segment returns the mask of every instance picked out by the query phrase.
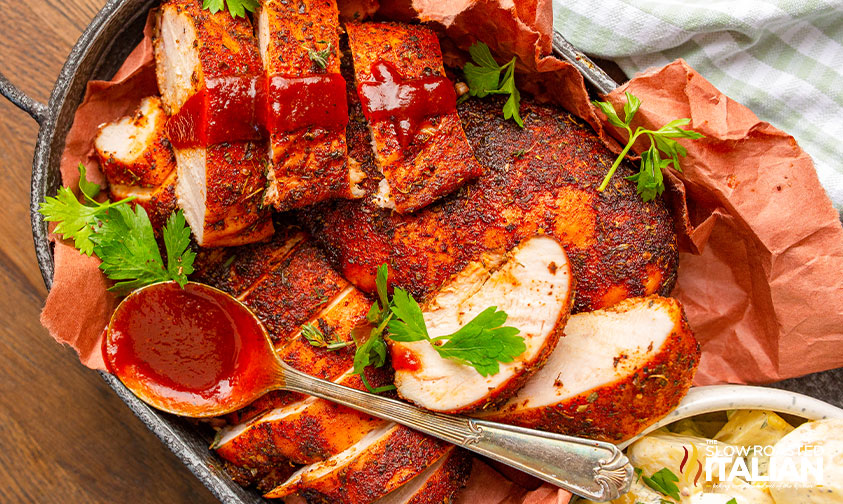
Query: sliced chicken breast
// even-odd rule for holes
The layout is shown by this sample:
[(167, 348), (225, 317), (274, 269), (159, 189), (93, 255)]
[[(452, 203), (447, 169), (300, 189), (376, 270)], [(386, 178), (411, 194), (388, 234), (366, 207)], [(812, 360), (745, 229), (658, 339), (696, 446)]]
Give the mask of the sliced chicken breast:
[[(264, 173), (265, 143), (233, 142), (207, 146), (175, 148), (178, 171), (176, 195), (197, 243), (202, 247), (231, 246), (265, 240), (273, 231), (270, 213), (261, 204), (266, 181)], [(224, 10), (214, 14), (203, 8), (201, 0), (166, 0), (158, 12), (154, 45), (156, 72), (164, 106), (171, 115), (177, 114), (189, 99), (198, 93), (231, 79), (258, 79), (263, 71), (257, 44), (247, 18), (234, 18)], [(216, 102), (208, 100), (205, 107), (213, 107)]]
[[(276, 97), (285, 100), (303, 99), (301, 109), (315, 99), (323, 106), (330, 106), (344, 121), (336, 124), (311, 124), (291, 130), (287, 128), (270, 128), (268, 187), (264, 197), (264, 203), (281, 211), (297, 208), (328, 199), (361, 197), (363, 193), (357, 186), (363, 176), (347, 159), (345, 123), (348, 119), (345, 82), (340, 73), (340, 53), (338, 9), (335, 0), (305, 0), (297, 3), (296, 9), (290, 9), (286, 0), (263, 0), (256, 15), (259, 43), (269, 87), (270, 114), (286, 108), (288, 104), (272, 103)], [(307, 86), (297, 91), (291, 88), (275, 96), (274, 87), (295, 86), (303, 83)], [(318, 97), (312, 93), (322, 93)]]
[(429, 341), (391, 342), (392, 363), (395, 370), (395, 382), (400, 396), (428, 410), (455, 413), (481, 409), (506, 400), (534, 373), (539, 369), (556, 346), (573, 302), (574, 290), (570, 264), (560, 243), (552, 237), (541, 235), (526, 240), (506, 254), (488, 255), (482, 260), (471, 264), (449, 282), (423, 307), (424, 317), (430, 336), (434, 338), (454, 333), (487, 307), (495, 306), (508, 314), (506, 325), (518, 328), (527, 348), (511, 362), (501, 364), (498, 374), (484, 376), (472, 367), (454, 360), (442, 358)]
[(233, 246), (265, 240), (274, 232), (270, 213), (260, 205), (265, 183), (263, 157), (265, 153), (261, 145), (249, 142), (221, 143), (208, 147), (175, 149), (178, 166), (178, 179), (176, 187), (176, 195), (197, 243), (203, 247)]
[(441, 458), (411, 480), (385, 496), (377, 500), (374, 504), (438, 504), (449, 503), (457, 492), (464, 487), (468, 480), (472, 465), (472, 457), (468, 452), (454, 446), (450, 446)]
[(142, 100), (138, 108), (132, 115), (121, 118), (116, 121), (102, 125), (95, 141), (95, 152), (108, 182), (110, 197), (114, 201), (134, 196), (134, 203), (142, 206), (147, 213), (155, 232), (159, 233), (168, 218), (177, 208), (175, 192), (177, 174), (174, 154), (164, 134), (166, 117), (158, 97), (149, 97)]
[(103, 125), (95, 139), (94, 144), (103, 172), (111, 185), (133, 186), (145, 188), (154, 188), (163, 184), (175, 169), (176, 163), (172, 150), (164, 134), (167, 116), (158, 97), (148, 97), (142, 100), (138, 109), (133, 115), (124, 117), (114, 122)]
[(368, 504), (394, 490), (425, 470), (448, 450), (451, 445), (393, 423), (387, 423), (381, 427), (372, 431), (346, 450), (324, 461), (303, 467), (282, 484), (265, 494), (269, 498), (285, 497), (295, 493), (312, 502), (330, 502), (338, 504)]
[(234, 18), (224, 9), (215, 13), (203, 8), (203, 0), (165, 0), (161, 5), (156, 20), (153, 48), (156, 62), (156, 74), (163, 103), (168, 114), (175, 115), (190, 97), (207, 87), (210, 81), (220, 81), (233, 78), (259, 78), (264, 72), (257, 43), (249, 17)]
[(482, 413), (484, 418), (542, 430), (603, 440), (616, 443), (632, 437), (676, 407), (689, 389), (700, 358), (700, 348), (687, 324), (681, 305), (675, 299), (653, 296), (628, 299), (610, 308), (571, 316), (564, 330), (565, 334), (543, 368), (531, 378), (519, 392), (500, 408)]
[[(416, 131), (408, 133), (411, 137), (408, 145), (402, 146), (400, 127), (391, 120), (369, 121), (376, 163), (384, 177), (374, 201), (380, 206), (393, 209), (400, 213), (409, 213), (422, 208), (448, 194), (482, 173), (483, 168), (475, 159), (455, 109), (449, 113), (427, 117)], [(433, 31), (423, 26), (394, 23), (351, 23), (346, 24), (358, 88), (362, 85), (382, 82), (373, 69), (376, 64), (389, 64), (399, 73), (402, 81), (431, 77), (446, 77), (438, 39)], [(385, 95), (396, 92), (386, 82)]]
[[(213, 447), (222, 458), (240, 466), (257, 467), (286, 460), (298, 464), (307, 464), (324, 460), (352, 446), (372, 430), (384, 425), (385, 421), (323, 399), (308, 397), (307, 398), (273, 410), (248, 423), (230, 427), (221, 431)], [(335, 381), (343, 385), (363, 390), (364, 386), (358, 375), (352, 375), (350, 369)]]

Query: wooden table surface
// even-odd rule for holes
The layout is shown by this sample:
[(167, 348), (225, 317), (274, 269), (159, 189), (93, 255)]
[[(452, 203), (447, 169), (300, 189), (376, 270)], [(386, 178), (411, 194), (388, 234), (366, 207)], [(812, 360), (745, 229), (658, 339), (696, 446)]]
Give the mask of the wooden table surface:
[[(163, 444), (137, 419), (95, 372), (83, 367), (72, 350), (56, 344), (38, 322), (46, 291), (35, 258), (28, 211), (31, 162), (37, 133), (37, 124), (0, 96), (0, 157), (4, 174), (0, 194), (0, 305), (2, 316), (0, 332), (0, 502), (65, 503), (73, 502), (98, 503), (208, 503), (217, 501)], [(0, 71), (25, 92), (45, 103), (72, 45), (106, 0), (0, 0), (5, 26), (0, 35)]]

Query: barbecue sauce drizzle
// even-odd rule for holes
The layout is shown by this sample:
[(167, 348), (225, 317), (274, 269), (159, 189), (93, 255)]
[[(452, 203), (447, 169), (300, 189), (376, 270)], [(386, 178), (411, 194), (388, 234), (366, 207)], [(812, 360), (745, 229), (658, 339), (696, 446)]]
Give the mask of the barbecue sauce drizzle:
[[(264, 77), (231, 77), (206, 80), (205, 87), (188, 99), (179, 111), (168, 120), (166, 131), (169, 140), (175, 148), (207, 146), (225, 142), (262, 140), (269, 134), (291, 132), (307, 128), (320, 128), (330, 130), (343, 130), (349, 121), (345, 79), (339, 74), (322, 74), (304, 77), (272, 76), (268, 79)], [(447, 78), (435, 76), (410, 79), (404, 79), (393, 65), (383, 60), (372, 64), (370, 80), (358, 84), (358, 93), (367, 121), (388, 121), (393, 124), (402, 149), (406, 149), (427, 118), (456, 111), (456, 95), (452, 84)]]
[(432, 116), (447, 114), (456, 111), (456, 93), (450, 81), (446, 77), (431, 76), (405, 80), (393, 65), (385, 61), (379, 61), (372, 64), (370, 80), (359, 84), (358, 89), (364, 115), (369, 122), (388, 121), (392, 123), (402, 149), (406, 149), (425, 120)]
[(207, 146), (226, 142), (262, 140), (269, 134), (289, 132), (309, 128), (321, 128), (331, 130), (343, 130), (348, 122), (348, 110), (345, 79), (339, 74), (323, 74), (303, 77), (272, 76), (268, 79), (264, 77), (231, 77), (207, 80), (204, 87), (188, 99), (177, 113), (169, 118), (166, 128), (167, 137), (175, 148), (184, 148)]

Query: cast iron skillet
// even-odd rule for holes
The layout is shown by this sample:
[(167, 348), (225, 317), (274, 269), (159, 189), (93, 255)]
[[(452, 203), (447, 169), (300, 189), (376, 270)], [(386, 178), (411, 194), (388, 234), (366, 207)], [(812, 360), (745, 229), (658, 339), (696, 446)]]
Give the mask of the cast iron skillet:
[[(76, 109), (82, 100), (88, 80), (107, 80), (111, 78), (131, 51), (141, 39), (147, 12), (159, 0), (108, 0), (73, 47), (55, 85), (48, 104), (39, 103), (18, 89), (4, 76), (0, 74), (0, 93), (35, 119), (40, 125), (33, 161), (30, 200), (30, 215), (37, 259), (47, 290), (52, 286), (54, 262), (46, 224), (37, 209), (46, 196), (56, 194), (60, 181), (59, 165), (65, 142)], [(219, 461), (208, 449), (211, 439), (210, 434), (178, 417), (158, 412), (139, 400), (114, 377), (106, 373), (100, 374), (130, 408), (183, 462), (222, 502), (236, 504), (267, 502), (257, 492), (245, 490), (238, 485), (221, 469)], [(583, 54), (571, 45), (556, 31), (553, 37), (554, 52), (577, 68), (597, 93), (606, 94), (618, 85)], [(782, 387), (821, 398), (843, 407), (843, 390), (838, 386), (843, 380), (843, 371), (836, 370), (797, 380), (787, 380)]]

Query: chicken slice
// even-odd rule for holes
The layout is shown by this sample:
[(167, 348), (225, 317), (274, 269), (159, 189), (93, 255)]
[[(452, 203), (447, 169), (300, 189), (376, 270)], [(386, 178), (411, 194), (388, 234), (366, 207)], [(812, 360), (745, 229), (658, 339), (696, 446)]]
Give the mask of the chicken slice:
[(348, 282), (332, 269), (321, 250), (314, 243), (306, 242), (298, 246), (295, 251), (270, 272), (265, 275), (238, 298), (255, 312), (265, 326), (277, 348), (281, 348), (299, 333), (302, 324), (307, 323), (336, 297), (348, 287)]
[(163, 184), (175, 169), (176, 163), (172, 150), (164, 134), (167, 116), (158, 97), (147, 97), (142, 100), (138, 109), (133, 115), (124, 117), (114, 122), (102, 125), (96, 138), (94, 144), (103, 172), (111, 185), (133, 186), (145, 188), (153, 188)]
[[(273, 231), (270, 213), (261, 205), (265, 183), (264, 167), (265, 143), (233, 142), (207, 146), (174, 149), (179, 170), (176, 195), (197, 243), (202, 247), (231, 246), (265, 240)], [(203, 8), (200, 0), (169, 0), (163, 3), (158, 13), (154, 46), (157, 79), (165, 108), (171, 115), (177, 114), (188, 99), (212, 86), (241, 79), (257, 79), (263, 72), (257, 45), (247, 18), (234, 18), (224, 11), (214, 14)], [(207, 100), (206, 107), (225, 108), (211, 100)]]
[(134, 197), (134, 203), (144, 208), (156, 233), (160, 232), (167, 219), (178, 208), (175, 195), (176, 175), (176, 162), (171, 148), (164, 135), (163, 128), (167, 118), (157, 97), (144, 98), (134, 113), (102, 126), (95, 140), (95, 152), (108, 182), (111, 200), (117, 200)]
[[(377, 267), (388, 262), (391, 282), (409, 291), (418, 299), (424, 299), (455, 274), (490, 250), (506, 249), (541, 230), (562, 241), (577, 280), (575, 311), (587, 311), (609, 306), (625, 298), (653, 294), (668, 295), (675, 282), (678, 260), (677, 241), (670, 214), (662, 197), (646, 203), (636, 193), (635, 184), (623, 178), (633, 173), (630, 163), (622, 163), (611, 185), (603, 193), (596, 190), (616, 156), (608, 150), (590, 129), (564, 110), (538, 105), (525, 97), (521, 103), (525, 129), (503, 118), (501, 111), (504, 102), (491, 97), (468, 100), (458, 108), (476, 157), (488, 170), (477, 180), (447, 198), (408, 216), (375, 207), (368, 198), (352, 201), (334, 201), (300, 213), (314, 236), (322, 242), (330, 258), (345, 278), (366, 292), (374, 292)], [(350, 135), (349, 152), (356, 152), (370, 144), (364, 136)]]
[(628, 299), (610, 308), (571, 316), (564, 330), (565, 334), (543, 368), (531, 378), (521, 390), (499, 409), (483, 413), (484, 418), (537, 429), (603, 440), (616, 443), (632, 437), (676, 407), (689, 389), (700, 357), (699, 346), (686, 322), (681, 305), (675, 299), (653, 296)]
[[(427, 117), (415, 132), (411, 132), (408, 146), (402, 146), (400, 128), (390, 120), (369, 121), (376, 162), (384, 177), (375, 200), (379, 206), (394, 209), (400, 213), (409, 213), (422, 208), (448, 194), (482, 173), (483, 168), (475, 159), (455, 109), (448, 113)], [(351, 23), (346, 24), (358, 88), (362, 85), (376, 83), (380, 77), (372, 70), (375, 64), (390, 64), (406, 80), (430, 77), (446, 77), (438, 39), (433, 31), (423, 26), (394, 23)]]
[(156, 63), (156, 74), (163, 104), (169, 115), (175, 115), (190, 97), (203, 90), (212, 82), (221, 82), (234, 79), (258, 79), (263, 73), (263, 66), (251, 23), (247, 17), (234, 18), (224, 9), (214, 13), (202, 7), (202, 0), (167, 0), (162, 3), (157, 16), (153, 46)]
[(175, 149), (178, 166), (178, 178), (176, 186), (176, 197), (197, 242), (201, 247), (233, 246), (265, 240), (274, 232), (270, 213), (260, 205), (265, 183), (263, 171), (264, 149), (258, 144), (247, 142), (235, 142), (203, 147)]
[(303, 100), (301, 108), (312, 106), (312, 101), (319, 101), (321, 106), (332, 107), (330, 117), (342, 117), (343, 122), (335, 124), (312, 124), (299, 129), (271, 128), (270, 133), (268, 187), (264, 197), (264, 203), (281, 211), (304, 206), (328, 199), (361, 197), (363, 193), (357, 186), (362, 176), (347, 160), (345, 123), (348, 119), (345, 82), (340, 73), (340, 55), (338, 9), (335, 0), (303, 0), (292, 10), (286, 0), (263, 0), (256, 15), (259, 44), (269, 87), (270, 110), (282, 110), (281, 105), (272, 103), (275, 98), (273, 83), (288, 86), (304, 83), (302, 89), (278, 95), (286, 100)]
[(468, 452), (454, 446), (450, 446), (442, 457), (429, 467), (408, 482), (373, 503), (374, 504), (439, 504), (451, 502), (453, 497), (468, 481), (472, 465), (472, 457)]
[(484, 377), (474, 368), (458, 361), (442, 358), (429, 341), (395, 342), (390, 343), (396, 385), (399, 395), (429, 410), (452, 413), (465, 412), (487, 407), (508, 399), (534, 373), (539, 369), (556, 346), (573, 302), (573, 276), (564, 250), (556, 239), (542, 235), (527, 240), (506, 254), (490, 255), (478, 262), (472, 263), (443, 287), (423, 308), (424, 318), (431, 338), (444, 336), (455, 332), (488, 307), (494, 306), (508, 314), (506, 325), (518, 328), (527, 349), (511, 362), (500, 363), (500, 372)]
[(303, 467), (281, 485), (266, 493), (265, 497), (274, 498), (285, 497), (295, 493), (309, 501), (343, 504), (368, 504), (404, 484), (423, 471), (439, 458), (451, 446), (446, 443), (393, 423), (388, 423), (370, 432), (359, 441), (344, 451), (326, 460)]
[(278, 267), (297, 250), (298, 246), (311, 238), (300, 229), (281, 222), (276, 225), (276, 231), (270, 241), (242, 246), (200, 250), (194, 263), (195, 267), (194, 280), (211, 285), (241, 299), (264, 276)]

